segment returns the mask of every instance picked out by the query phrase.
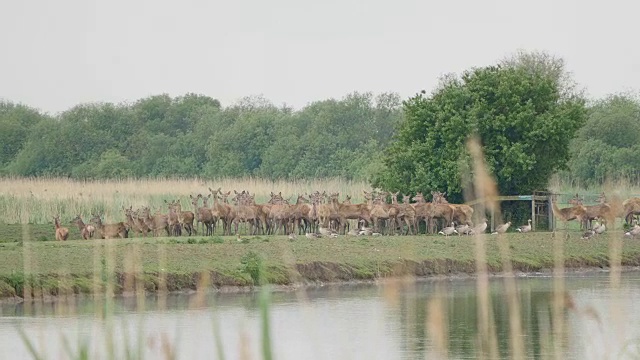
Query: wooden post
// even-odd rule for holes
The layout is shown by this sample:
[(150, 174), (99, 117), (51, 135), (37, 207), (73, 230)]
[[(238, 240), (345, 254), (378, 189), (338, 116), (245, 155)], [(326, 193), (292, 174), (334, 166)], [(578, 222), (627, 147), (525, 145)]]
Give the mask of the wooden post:
[(552, 196), (551, 194), (547, 196), (548, 206), (548, 212), (549, 226), (549, 230), (554, 231), (555, 229), (555, 220), (552, 208)]
[(495, 207), (492, 207), (491, 214), (491, 232), (494, 232), (495, 226)]
[(535, 195), (532, 195), (531, 206), (531, 211), (532, 227), (532, 231), (534, 231), (536, 230), (536, 226), (535, 209)]

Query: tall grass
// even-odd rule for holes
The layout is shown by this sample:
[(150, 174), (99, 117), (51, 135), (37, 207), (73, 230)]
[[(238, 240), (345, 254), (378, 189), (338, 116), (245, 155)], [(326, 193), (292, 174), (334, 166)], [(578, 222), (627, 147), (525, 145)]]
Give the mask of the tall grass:
[(106, 222), (124, 219), (122, 207), (150, 206), (154, 210), (166, 211), (164, 200), (175, 199), (181, 200), (183, 210), (192, 210), (189, 195), (210, 194), (209, 188), (232, 192), (246, 190), (256, 195), (256, 202), (263, 203), (269, 200), (271, 192), (281, 192), (285, 198), (295, 201), (297, 196), (316, 191), (339, 192), (342, 197), (349, 195), (356, 201), (363, 201), (362, 190), (371, 190), (370, 185), (363, 181), (352, 181), (338, 178), (317, 180), (298, 180), (292, 181), (278, 180), (274, 181), (256, 178), (204, 180), (199, 178), (178, 180), (166, 179), (141, 179), (84, 181), (64, 178), (26, 178), (6, 177), (0, 179), (0, 224), (51, 223), (53, 215), (60, 215), (63, 222), (67, 222), (80, 213), (86, 218), (92, 213), (104, 213)]

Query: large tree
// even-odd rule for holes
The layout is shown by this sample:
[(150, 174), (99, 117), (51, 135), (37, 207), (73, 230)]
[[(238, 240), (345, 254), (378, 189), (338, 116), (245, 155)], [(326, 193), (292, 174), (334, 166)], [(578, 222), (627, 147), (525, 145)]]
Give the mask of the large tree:
[(584, 127), (579, 130), (570, 147), (571, 160), (569, 164), (571, 178), (581, 185), (597, 185), (608, 180), (629, 179), (636, 182), (640, 176), (640, 160), (637, 155), (640, 150), (640, 145), (637, 141), (640, 137), (640, 100), (637, 95), (630, 93), (623, 93), (609, 96), (593, 103), (589, 110), (588, 119)]
[(470, 171), (465, 143), (470, 135), (479, 135), (483, 146), (487, 165), (496, 177), (501, 194), (524, 194), (546, 188), (550, 176), (559, 169), (565, 168), (569, 157), (569, 144), (575, 133), (584, 124), (586, 114), (584, 97), (576, 89), (564, 68), (563, 61), (543, 53), (520, 53), (493, 66), (470, 69), (459, 76), (450, 75), (442, 79), (437, 89), (428, 97), (424, 91), (403, 102), (405, 118), (386, 154), (384, 169), (373, 182), (374, 186), (394, 191), (411, 192), (435, 190), (447, 191), (452, 201), (462, 201), (461, 173)]

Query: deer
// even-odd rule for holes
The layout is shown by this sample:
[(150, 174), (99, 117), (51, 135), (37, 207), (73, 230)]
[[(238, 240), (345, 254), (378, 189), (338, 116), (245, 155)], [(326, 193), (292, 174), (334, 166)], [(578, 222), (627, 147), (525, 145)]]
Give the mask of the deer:
[[(210, 191), (213, 198), (213, 202), (211, 210), (214, 217), (221, 220), (223, 225), (223, 235), (227, 235), (227, 231), (230, 234), (228, 227), (227, 228), (229, 215), (232, 209), (226, 205), (224, 200), (222, 204), (220, 202), (223, 198), (223, 193), (219, 187), (216, 191), (209, 187), (209, 191)], [(213, 231), (215, 231), (216, 224), (213, 225)], [(229, 192), (225, 195), (227, 196), (231, 193)]]
[[(213, 235), (213, 226), (214, 222), (218, 222), (216, 217), (215, 219), (211, 210), (208, 205), (208, 201), (211, 197), (211, 194), (206, 197), (199, 193), (196, 197), (190, 195), (192, 205), (194, 206), (195, 217), (196, 221), (196, 228), (197, 224), (201, 223), (203, 227), (203, 232), (206, 236)], [(203, 199), (203, 206), (199, 208), (199, 199)]]
[(91, 239), (94, 236), (95, 228), (93, 225), (84, 223), (81, 217), (79, 214), (69, 223), (74, 224), (78, 227), (82, 238), (85, 240)]
[(194, 228), (193, 224), (195, 217), (194, 213), (190, 211), (182, 211), (180, 200), (179, 199), (174, 201), (174, 207), (178, 216), (178, 220), (181, 228), (185, 229), (188, 233), (189, 236), (197, 234), (196, 228)]
[(340, 217), (344, 219), (343, 233), (346, 232), (346, 228), (349, 220), (357, 220), (358, 224), (363, 221), (367, 227), (372, 221), (367, 203), (353, 204), (351, 202), (351, 197), (346, 195), (346, 200), (338, 205), (338, 213)]
[(631, 225), (633, 221), (633, 217), (640, 215), (640, 197), (633, 197), (628, 199), (627, 199), (622, 203), (623, 209), (623, 215), (626, 223)]
[(161, 230), (165, 230), (168, 237), (170, 234), (170, 228), (168, 219), (168, 215), (160, 214), (151, 217), (150, 213), (150, 209), (147, 207), (143, 207), (137, 217), (142, 220), (147, 227), (152, 231), (154, 236), (158, 236), (158, 232)]
[(582, 225), (588, 229), (592, 229), (592, 221), (598, 219), (605, 219), (609, 224), (613, 224), (615, 221), (615, 215), (610, 205), (606, 203), (606, 197), (603, 191), (599, 196), (597, 200), (600, 204), (588, 206), (584, 206), (585, 210), (585, 214), (582, 219)]
[(168, 217), (168, 223), (171, 235), (176, 236), (181, 236), (181, 228), (179, 220), (178, 212), (175, 208), (175, 201), (168, 202), (167, 200), (164, 200), (165, 204), (167, 204), (169, 210)]
[(433, 200), (431, 201), (435, 204), (446, 204), (453, 208), (453, 221), (459, 224), (465, 224), (470, 226), (474, 226), (471, 220), (473, 216), (474, 210), (471, 206), (464, 204), (452, 204), (448, 202), (445, 196), (447, 192), (432, 191)]
[(135, 216), (134, 217), (134, 212), (132, 209), (132, 205), (128, 208), (123, 208), (129, 229), (133, 229), (136, 234), (139, 233), (145, 238), (150, 230), (148, 226), (142, 221)]
[(277, 194), (271, 193), (271, 199), (268, 201), (271, 205), (270, 211), (268, 216), (268, 220), (273, 224), (270, 227), (271, 233), (276, 234), (279, 230), (282, 226), (284, 234), (289, 233), (288, 229), (288, 225), (291, 211), (290, 206), (286, 200), (282, 196), (281, 192)]
[(558, 208), (556, 201), (556, 195), (553, 196), (552, 201), (552, 209), (554, 216), (558, 218), (565, 223), (565, 229), (566, 227), (566, 222), (573, 220), (578, 220), (581, 224), (586, 214), (586, 208), (581, 204), (581, 200), (576, 193), (576, 197), (570, 200), (570, 204), (572, 204), (572, 207), (562, 208), (563, 209)]
[(235, 225), (235, 233), (238, 234), (238, 229), (240, 221), (241, 222), (249, 224), (251, 228), (251, 234), (255, 235), (257, 230), (257, 224), (255, 211), (253, 207), (249, 205), (250, 201), (250, 196), (244, 189), (240, 194), (234, 189), (235, 196), (231, 199), (235, 204), (235, 215), (231, 222)]
[(59, 215), (55, 215), (53, 219), (54, 219), (55, 233), (55, 237), (57, 241), (65, 241), (67, 240), (69, 235), (69, 231), (67, 227), (62, 227), (60, 224)]
[(422, 192), (417, 192), (413, 199), (416, 202), (411, 204), (414, 209), (415, 213), (415, 223), (416, 233), (419, 232), (420, 224), (423, 220), (425, 223), (425, 232), (429, 231), (429, 217), (432, 210), (433, 204), (425, 201), (426, 200)]
[(389, 207), (382, 201), (382, 197), (371, 192), (368, 192), (363, 190), (364, 196), (367, 201), (370, 214), (374, 231), (382, 233), (382, 224), (379, 222), (385, 223), (390, 220), (392, 216), (389, 211)]
[(127, 238), (129, 229), (125, 223), (121, 222), (116, 223), (112, 224), (103, 224), (101, 218), (102, 214), (92, 214), (91, 223), (95, 224), (96, 229), (99, 234), (101, 239), (109, 239), (118, 237), (123, 238)]

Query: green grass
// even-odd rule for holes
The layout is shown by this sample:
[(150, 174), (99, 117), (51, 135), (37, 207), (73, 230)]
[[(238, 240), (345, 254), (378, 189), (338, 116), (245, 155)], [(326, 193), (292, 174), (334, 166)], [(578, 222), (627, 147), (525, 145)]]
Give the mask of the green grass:
[[(238, 242), (235, 237), (196, 237), (101, 240), (37, 241), (4, 243), (0, 244), (0, 280), (12, 287), (20, 294), (25, 281), (55, 295), (63, 288), (73, 292), (90, 292), (95, 256), (104, 264), (107, 244), (113, 245), (116, 282), (122, 291), (124, 273), (132, 272), (127, 266), (128, 255), (140, 254), (144, 285), (149, 292), (158, 289), (159, 273), (166, 273), (168, 290), (195, 289), (200, 271), (211, 272), (213, 285), (249, 286), (257, 282), (255, 265), (264, 265), (263, 282), (281, 284), (311, 281), (365, 280), (398, 275), (424, 276), (475, 272), (475, 243), (473, 237), (421, 236), (345, 237), (310, 240), (302, 237), (293, 242), (282, 236), (262, 237), (245, 236), (246, 243)], [(511, 233), (507, 235), (515, 271), (536, 271), (553, 268), (553, 233), (540, 232), (523, 234)], [(565, 240), (566, 267), (608, 267), (610, 237), (623, 236), (621, 232), (607, 234), (588, 241), (580, 239), (581, 232), (556, 232), (555, 236), (569, 237)], [(624, 239), (622, 261), (624, 265), (640, 266), (640, 240)], [(487, 235), (487, 260), (490, 271), (500, 271), (502, 266), (496, 236)], [(25, 254), (28, 262), (25, 275)], [(167, 259), (160, 259), (163, 251)]]

